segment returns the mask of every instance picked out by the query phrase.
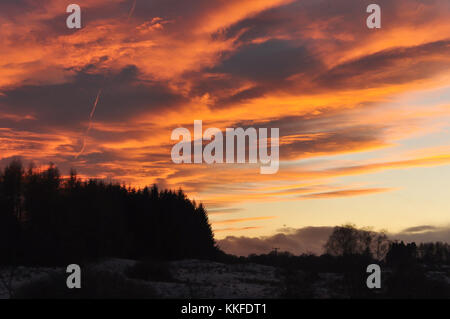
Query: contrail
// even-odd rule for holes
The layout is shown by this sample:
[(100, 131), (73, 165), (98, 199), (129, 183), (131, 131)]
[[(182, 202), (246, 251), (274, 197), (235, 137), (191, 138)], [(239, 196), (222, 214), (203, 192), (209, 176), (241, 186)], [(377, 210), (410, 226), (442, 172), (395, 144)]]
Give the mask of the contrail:
[(136, 5), (136, 0), (134, 0), (133, 5), (130, 11), (128, 16), (128, 20), (130, 19), (134, 12)]
[(75, 157), (76, 160), (84, 151), (86, 143), (86, 138), (90, 130), (92, 125), (92, 121), (95, 113), (98, 102), (102, 91), (102, 89), (100, 89), (95, 100), (93, 107), (89, 116), (89, 124), (87, 128), (83, 137), (83, 141), (81, 150), (80, 151)]
[(100, 89), (97, 95), (93, 108), (90, 114), (90, 121), (93, 117), (99, 100), (100, 95), (102, 91), (102, 89)]

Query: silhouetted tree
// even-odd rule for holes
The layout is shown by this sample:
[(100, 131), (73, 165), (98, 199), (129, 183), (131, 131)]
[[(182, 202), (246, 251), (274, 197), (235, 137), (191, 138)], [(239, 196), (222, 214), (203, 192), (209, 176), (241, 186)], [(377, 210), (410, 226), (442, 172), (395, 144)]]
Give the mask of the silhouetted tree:
[(406, 265), (408, 267), (416, 263), (417, 259), (417, 247), (415, 243), (411, 243), (405, 244), (403, 241), (399, 242), (393, 242), (390, 246), (390, 248), (386, 256), (386, 263), (391, 266), (401, 267)]
[(17, 262), (17, 256), (19, 252), (21, 236), (20, 235), (20, 222), (22, 219), (23, 206), (22, 205), (22, 196), (23, 185), (22, 181), (23, 169), (21, 162), (18, 160), (13, 160), (0, 175), (0, 264), (8, 264), (10, 265)]
[(389, 241), (387, 235), (383, 232), (376, 232), (365, 229), (358, 229), (353, 225), (344, 225), (335, 227), (326, 244), (325, 247), (327, 253), (334, 256), (359, 255), (364, 254), (373, 258), (380, 260), (384, 258), (389, 248)]
[(438, 242), (434, 243), (421, 243), (417, 248), (417, 257), (422, 263), (433, 264), (450, 264), (450, 245), (446, 243)]

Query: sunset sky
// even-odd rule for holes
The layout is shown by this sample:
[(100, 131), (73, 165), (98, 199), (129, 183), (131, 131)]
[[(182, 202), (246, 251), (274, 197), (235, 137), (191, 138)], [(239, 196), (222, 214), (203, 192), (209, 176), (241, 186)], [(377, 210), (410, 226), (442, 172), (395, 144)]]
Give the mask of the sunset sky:
[[(217, 238), (270, 236), (310, 226), (323, 227), (351, 223), (399, 233), (414, 226), (429, 230), (448, 228), (450, 221), (450, 0), (440, 0), (132, 0), (0, 0), (0, 167), (19, 155), (26, 164), (32, 159), (38, 166), (54, 162), (65, 175), (74, 166), (81, 177), (103, 178), (139, 187), (156, 183), (163, 188), (183, 188), (189, 197), (205, 203)], [(251, 127), (280, 128), (280, 168), (277, 174), (261, 175), (257, 164), (173, 164), (171, 158), (171, 131), (179, 127), (192, 128), (194, 120), (202, 120), (204, 128)], [(78, 3), (82, 10), (82, 29), (68, 29), (66, 7), (71, 3)], [(382, 29), (368, 29), (366, 7), (372, 3), (378, 3), (382, 10)]]

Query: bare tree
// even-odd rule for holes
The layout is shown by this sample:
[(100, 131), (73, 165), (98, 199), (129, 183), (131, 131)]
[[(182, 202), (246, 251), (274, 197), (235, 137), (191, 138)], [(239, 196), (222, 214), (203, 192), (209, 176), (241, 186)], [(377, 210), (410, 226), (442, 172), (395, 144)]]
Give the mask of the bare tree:
[(326, 253), (337, 256), (360, 254), (368, 254), (372, 257), (380, 260), (384, 259), (389, 248), (389, 241), (385, 231), (377, 232), (373, 231), (370, 229), (358, 229), (353, 225), (349, 224), (346, 225), (335, 227), (326, 244), (325, 245)]

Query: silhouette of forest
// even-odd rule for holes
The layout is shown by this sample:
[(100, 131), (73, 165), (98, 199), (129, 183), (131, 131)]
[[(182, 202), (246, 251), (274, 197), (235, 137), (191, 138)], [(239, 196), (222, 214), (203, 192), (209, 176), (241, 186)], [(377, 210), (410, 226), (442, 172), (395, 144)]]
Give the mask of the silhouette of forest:
[(34, 169), (32, 165), (26, 170), (19, 160), (13, 160), (0, 174), (0, 264), (43, 265), (63, 265), (68, 263), (89, 261), (104, 257), (115, 257), (135, 259), (141, 259), (149, 257), (169, 260), (188, 258), (211, 258), (218, 252), (205, 208), (188, 199), (182, 191), (159, 190), (156, 186), (150, 188), (136, 189), (92, 179), (83, 181), (78, 178), (76, 172), (72, 170), (69, 178), (63, 179), (58, 169), (53, 165), (42, 171)]

